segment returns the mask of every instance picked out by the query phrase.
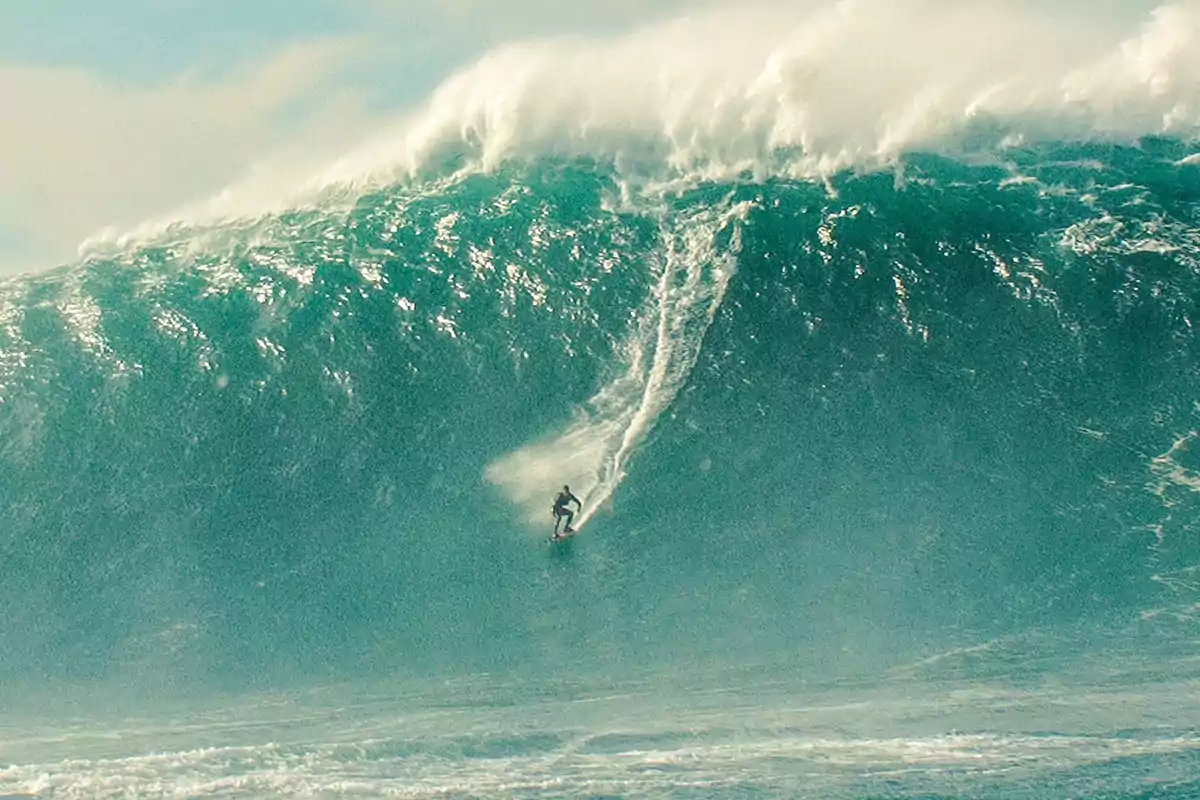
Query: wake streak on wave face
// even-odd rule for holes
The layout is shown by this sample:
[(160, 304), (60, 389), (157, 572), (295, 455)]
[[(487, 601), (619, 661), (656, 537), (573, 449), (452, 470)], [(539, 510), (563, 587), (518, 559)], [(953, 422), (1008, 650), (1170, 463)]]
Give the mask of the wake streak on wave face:
[[(568, 155), (611, 160), (629, 177), (719, 179), (745, 175), (823, 178), (845, 169), (887, 168), (906, 150), (1008, 147), (1032, 139), (1130, 139), (1158, 133), (1187, 139), (1200, 133), (1200, 3), (1180, 2), (1161, 5), (1133, 26), (1102, 17), (1091, 7), (1059, 12), (996, 2), (949, 4), (912, 0), (842, 0), (838, 2), (771, 4), (720, 10), (608, 38), (563, 38), (499, 47), (444, 82), (418, 111), (387, 126), (362, 147), (315, 174), (295, 176), (294, 182), (254, 178), (172, 218), (200, 223), (275, 211), (356, 193), (357, 186), (498, 168), (506, 160)], [(157, 221), (134, 233), (153, 234), (169, 223)]]
[[(625, 370), (591, 399), (572, 425), (562, 434), (517, 450), (487, 467), (484, 478), (503, 489), (513, 502), (523, 508), (529, 523), (546, 522), (551, 488), (569, 482), (584, 504), (573, 526), (579, 531), (608, 503), (625, 476), (629, 460), (686, 381), (696, 361), (705, 334), (724, 298), (725, 290), (736, 269), (736, 255), (740, 248), (740, 226), (750, 205), (741, 203), (725, 208), (703, 208), (666, 223), (662, 261), (657, 267), (657, 281), (625, 350)], [(722, 248), (719, 239), (728, 232), (730, 241)]]

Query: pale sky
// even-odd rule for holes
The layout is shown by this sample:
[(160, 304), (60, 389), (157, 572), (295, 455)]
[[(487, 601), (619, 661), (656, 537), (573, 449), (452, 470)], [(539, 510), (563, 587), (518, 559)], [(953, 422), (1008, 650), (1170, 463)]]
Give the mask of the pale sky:
[(80, 242), (103, 228), (123, 229), (214, 193), (264, 164), (314, 166), (361, 141), (376, 125), (417, 104), (450, 73), (502, 41), (563, 32), (606, 33), (710, 0), (217, 0), (3, 0), (0, 13), (0, 276), (55, 266), (73, 260)]

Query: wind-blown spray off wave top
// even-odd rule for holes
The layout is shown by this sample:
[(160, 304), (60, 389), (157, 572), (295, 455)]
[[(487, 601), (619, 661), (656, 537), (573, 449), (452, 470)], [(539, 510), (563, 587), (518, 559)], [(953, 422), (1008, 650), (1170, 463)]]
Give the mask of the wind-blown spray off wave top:
[[(1187, 139), (1200, 130), (1200, 11), (1194, 3), (1132, 4), (1127, 12), (1102, 14), (1090, 6), (1043, 7), (995, 2), (949, 4), (910, 0), (844, 0), (837, 2), (761, 3), (703, 13), (610, 38), (567, 37), (502, 46), (446, 80), (420, 109), (377, 132), (366, 145), (314, 175), (299, 173), (293, 183), (281, 186), (277, 175), (249, 179), (196, 206), (137, 229), (138, 236), (187, 221), (210, 221), (294, 208), (300, 197), (326, 204), (355, 196), (354, 186), (445, 175), (448, 169), (493, 170), (510, 160), (584, 156), (616, 163), (630, 182), (776, 176), (823, 178), (847, 169), (893, 167), (908, 150), (969, 151), (1031, 142), (1099, 137), (1122, 142), (1151, 133)], [(110, 231), (98, 240), (130, 241)]]
[[(989, 5), (849, 3), (724, 11), (605, 40), (562, 40), (501, 48), (448, 80), (417, 113), (265, 208), (244, 202), (263, 187), (238, 186), (184, 215), (91, 243), (80, 263), (0, 287), (0, 602), (0, 674), (9, 682), (111, 677), (187, 684), (404, 670), (596, 669), (696, 658), (794, 658), (816, 674), (945, 653), (992, 653), (992, 643), (1060, 627), (1169, 645), (1194, 624), (1197, 602), (1197, 309), (1200, 292), (1200, 166), (1194, 139), (1200, 119), (1199, 10), (1192, 4), (1165, 5), (1134, 23), (1061, 16)], [(546, 554), (550, 500), (564, 482), (582, 496), (585, 535)]]
[(693, 17), (607, 41), (565, 40), (512, 46), (498, 50), (443, 84), (417, 119), (339, 167), (351, 174), (374, 167), (416, 172), (465, 147), (487, 168), (517, 156), (588, 155), (717, 179), (745, 173), (826, 176), (848, 168), (891, 165), (901, 153), (915, 148), (984, 145), (1028, 137), (1096, 135), (1126, 138), (1151, 133), (1190, 136), (1200, 124), (1200, 9), (1189, 3), (1162, 5), (1136, 30), (1118, 27), (1090, 10), (1047, 15), (1043, 10), (985, 3), (960, 6), (923, 2), (894, 3), (849, 0), (840, 3), (768, 5)]

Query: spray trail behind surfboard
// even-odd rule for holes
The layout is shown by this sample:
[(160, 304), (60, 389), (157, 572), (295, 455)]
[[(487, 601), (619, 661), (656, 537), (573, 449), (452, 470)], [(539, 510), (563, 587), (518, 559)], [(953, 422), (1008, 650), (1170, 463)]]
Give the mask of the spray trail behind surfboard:
[(727, 198), (723, 203), (677, 213), (661, 212), (662, 248), (659, 263), (651, 265), (654, 280), (648, 298), (635, 319), (623, 348), (622, 371), (587, 402), (566, 430), (520, 448), (487, 466), (484, 477), (503, 491), (533, 525), (546, 523), (550, 500), (557, 487), (568, 483), (584, 504), (573, 525), (579, 531), (611, 500), (625, 476), (630, 459), (685, 383), (697, 359), (705, 334), (719, 309), (735, 267), (741, 241), (741, 226), (752, 204), (745, 202), (733, 203)]

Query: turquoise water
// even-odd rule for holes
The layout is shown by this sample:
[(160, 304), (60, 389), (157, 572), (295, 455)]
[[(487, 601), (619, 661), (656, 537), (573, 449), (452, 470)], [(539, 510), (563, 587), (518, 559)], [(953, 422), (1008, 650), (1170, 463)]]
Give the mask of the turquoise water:
[[(893, 679), (880, 683), (801, 684), (756, 670), (677, 672), (599, 685), (584, 679), (554, 677), (515, 685), (481, 678), (471, 680), (310, 689), (300, 694), (268, 694), (233, 703), (209, 699), (200, 707), (155, 707), (152, 712), (110, 717), (106, 724), (70, 719), (6, 732), (3, 742), (8, 760), (23, 762), (3, 772), (4, 787), (34, 797), (474, 797), (967, 798), (1128, 797), (1180, 800), (1197, 796), (1197, 739), (1186, 727), (1196, 719), (1195, 694), (1186, 683), (1114, 688), (1074, 679), (1071, 687), (999, 687), (970, 682)], [(1132, 719), (1154, 722), (1148, 729), (1121, 727)]]
[[(907, 147), (883, 168), (837, 167), (818, 177), (777, 168), (805, 155), (780, 149), (767, 170), (677, 172), (646, 166), (662, 154), (648, 146), (640, 160), (542, 147), (483, 165), (467, 142), (409, 173), (335, 187), (271, 213), (176, 223), (91, 247), (76, 264), (0, 284), (0, 681), (7, 710), (0, 737), (0, 793), (38, 797), (208, 796), (1183, 797), (1200, 796), (1196, 624), (1200, 602), (1198, 349), (1200, 166), (1188, 136), (1014, 138), (998, 121), (944, 147)], [(585, 501), (579, 537), (551, 545), (550, 500), (564, 481)]]

